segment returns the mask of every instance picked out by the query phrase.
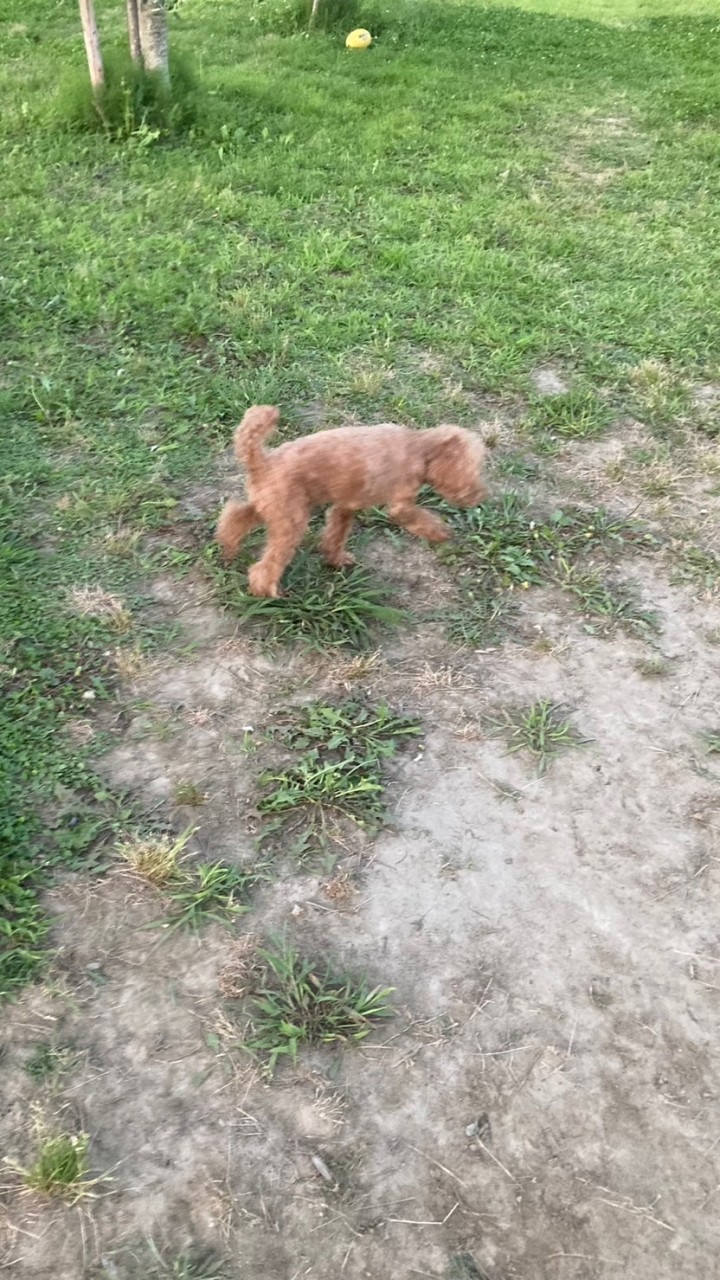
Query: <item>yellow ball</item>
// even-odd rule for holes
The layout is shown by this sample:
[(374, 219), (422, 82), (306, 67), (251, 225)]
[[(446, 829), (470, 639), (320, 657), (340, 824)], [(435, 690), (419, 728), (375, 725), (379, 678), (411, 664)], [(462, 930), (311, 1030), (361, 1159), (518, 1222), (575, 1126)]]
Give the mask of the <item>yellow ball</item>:
[(365, 29), (356, 29), (349, 34), (346, 39), (346, 45), (347, 49), (360, 50), (368, 48), (372, 42), (372, 37), (369, 31)]

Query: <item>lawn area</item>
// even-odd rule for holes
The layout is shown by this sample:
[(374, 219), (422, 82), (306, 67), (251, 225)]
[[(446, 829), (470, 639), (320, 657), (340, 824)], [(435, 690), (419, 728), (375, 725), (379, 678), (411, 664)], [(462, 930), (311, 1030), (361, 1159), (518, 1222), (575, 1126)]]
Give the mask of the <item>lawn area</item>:
[[(172, 137), (141, 123), (121, 139), (73, 127), (68, 111), (86, 63), (73, 0), (8, 0), (0, 24), (0, 985), (4, 1026), (2, 1146), (9, 1159), (0, 1258), (34, 1280), (420, 1275), (462, 1280), (712, 1277), (718, 1248), (713, 1199), (720, 1181), (710, 1110), (720, 1085), (716, 1051), (720, 794), (720, 6), (716, 0), (338, 1), (339, 20), (309, 35), (296, 0), (176, 0), (169, 15), (171, 54), (197, 78), (192, 121)], [(315, 529), (287, 575), (288, 600), (258, 605), (245, 592), (249, 550), (228, 570), (212, 545), (220, 503), (242, 486), (229, 450), (233, 427), (255, 402), (279, 404), (285, 438), (327, 425), (399, 421), (422, 428), (451, 420), (483, 434), (490, 452), (491, 501), (470, 514), (443, 510), (456, 535), (450, 550), (429, 550), (367, 512), (354, 537), (358, 567), (332, 575), (318, 563)], [(103, 0), (96, 7), (105, 52), (126, 42), (124, 5)], [(374, 33), (369, 51), (348, 53), (343, 36), (358, 24)]]

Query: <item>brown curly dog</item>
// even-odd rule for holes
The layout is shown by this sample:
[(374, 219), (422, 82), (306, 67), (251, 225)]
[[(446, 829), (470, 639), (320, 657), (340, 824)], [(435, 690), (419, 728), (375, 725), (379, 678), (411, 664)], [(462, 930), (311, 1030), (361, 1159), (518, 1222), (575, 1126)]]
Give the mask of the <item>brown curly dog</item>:
[(234, 436), (235, 455), (244, 465), (247, 474), (248, 502), (228, 501), (221, 514), (215, 535), (227, 560), (234, 556), (244, 538), (257, 526), (266, 525), (269, 539), (261, 557), (249, 571), (249, 591), (256, 596), (278, 597), (280, 580), (307, 528), (313, 507), (330, 504), (321, 545), (326, 561), (336, 567), (355, 563), (344, 547), (355, 515), (364, 507), (386, 506), (392, 519), (412, 534), (437, 542), (448, 540), (451, 532), (438, 516), (416, 506), (416, 498), (421, 485), (428, 484), (451, 503), (467, 507), (477, 505), (487, 493), (483, 479), (484, 445), (474, 433), (448, 424), (422, 432), (397, 425), (350, 427), (321, 431), (266, 451), (262, 443), (279, 421), (278, 408), (258, 405), (248, 410)]

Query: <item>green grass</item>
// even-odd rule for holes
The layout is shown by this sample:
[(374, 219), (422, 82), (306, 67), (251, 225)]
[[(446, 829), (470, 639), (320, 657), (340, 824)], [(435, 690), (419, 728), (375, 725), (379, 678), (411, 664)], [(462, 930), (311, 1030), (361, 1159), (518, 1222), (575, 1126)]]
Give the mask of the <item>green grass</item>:
[(38, 1146), (34, 1162), (26, 1169), (9, 1161), (11, 1166), (21, 1177), (26, 1189), (49, 1198), (63, 1199), (72, 1205), (94, 1193), (92, 1189), (106, 1178), (91, 1178), (88, 1157), (90, 1138), (86, 1133), (48, 1132), (38, 1124)]
[(539, 773), (544, 774), (553, 758), (564, 749), (579, 745), (585, 741), (577, 732), (561, 707), (547, 699), (540, 699), (529, 706), (505, 711), (494, 726), (507, 737), (511, 754), (522, 751), (528, 752), (536, 761)]
[(347, 819), (372, 833), (384, 822), (385, 765), (399, 747), (421, 734), (419, 722), (393, 712), (384, 704), (372, 708), (352, 699), (337, 706), (316, 702), (289, 713), (275, 735), (284, 757), (282, 764), (261, 774), (258, 808), (264, 819), (261, 840), (271, 840), (276, 846), (302, 859), (327, 850), (337, 836), (338, 824)]
[(580, 571), (568, 568), (563, 575), (561, 580), (563, 587), (574, 600), (584, 619), (584, 628), (589, 634), (611, 635), (619, 626), (635, 634), (646, 636), (661, 629), (656, 612), (641, 606), (638, 600), (636, 591), (629, 583), (603, 581), (596, 573)]
[(656, 546), (656, 539), (641, 523), (616, 516), (603, 509), (560, 508), (545, 514), (516, 491), (509, 491), (467, 511), (454, 511), (432, 496), (428, 501), (446, 516), (454, 531), (454, 540), (444, 548), (442, 555), (456, 570), (458, 589), (455, 603), (441, 613), (450, 640), (479, 649), (499, 642), (518, 602), (511, 592), (543, 583), (560, 584), (583, 612), (604, 621), (607, 634), (621, 622), (632, 628), (657, 628), (654, 614), (641, 609), (627, 585), (610, 590), (596, 575), (581, 567), (591, 553), (613, 560), (627, 547), (648, 551)]
[(587, 390), (572, 390), (566, 393), (537, 397), (531, 401), (527, 424), (531, 434), (535, 437), (536, 447), (543, 452), (553, 452), (559, 442), (565, 441), (593, 439), (603, 434), (612, 420), (611, 409), (594, 392)]
[(373, 644), (380, 626), (400, 625), (405, 619), (404, 613), (391, 604), (387, 588), (359, 563), (348, 570), (334, 570), (325, 565), (317, 552), (302, 548), (284, 574), (282, 586), (284, 596), (277, 599), (256, 598), (247, 593), (247, 565), (252, 557), (245, 552), (238, 565), (216, 571), (217, 597), (227, 609), (269, 641), (282, 644), (296, 641), (314, 649), (339, 648), (366, 649)]
[[(147, 121), (123, 141), (59, 126), (58, 79), (85, 72), (76, 8), (42, 0), (8, 0), (0, 24), (0, 206), (4, 212), (0, 318), (1, 585), (0, 598), (0, 994), (10, 993), (42, 970), (48, 925), (38, 895), (54, 865), (91, 867), (115, 820), (114, 803), (64, 729), (112, 689), (108, 621), (72, 615), (64, 605), (68, 588), (97, 584), (107, 591), (140, 596), (150, 573), (208, 570), (203, 554), (215, 508), (218, 454), (248, 401), (280, 402), (291, 434), (303, 429), (308, 405), (332, 424), (352, 413), (370, 420), (477, 422), (479, 397), (522, 395), (534, 366), (552, 362), (591, 398), (563, 418), (566, 437), (600, 428), (599, 406), (645, 414), (673, 445), (675, 417), (687, 414), (687, 386), (715, 377), (720, 307), (720, 37), (715, 0), (535, 0), (517, 4), (368, 2), (358, 12), (377, 39), (366, 55), (347, 55), (339, 30), (299, 38), (294, 4), (276, 0), (186, 0), (170, 15), (172, 52), (193, 63), (202, 92), (182, 140), (155, 139)], [(261, 620), (282, 637), (309, 634), (316, 644), (362, 644), (367, 630), (391, 618), (363, 572), (325, 579), (313, 562), (300, 586), (306, 607), (288, 621), (286, 602)], [(125, 39), (123, 6), (100, 0), (97, 11), (106, 48)], [(520, 546), (501, 570), (505, 581), (523, 570)], [(242, 611), (240, 574), (226, 588)], [(708, 562), (688, 566), (696, 576), (716, 576)], [(648, 360), (671, 374), (648, 374)]]
[(36, 1044), (32, 1054), (25, 1064), (25, 1069), (30, 1078), (37, 1083), (46, 1083), (58, 1078), (71, 1067), (76, 1058), (75, 1052), (69, 1047), (59, 1047), (48, 1041), (41, 1041)]
[(244, 1046), (265, 1059), (269, 1075), (273, 1074), (279, 1058), (287, 1057), (294, 1063), (302, 1046), (340, 1042), (357, 1044), (368, 1035), (375, 1022), (392, 1016), (393, 1010), (387, 1002), (393, 988), (370, 987), (366, 982), (336, 975), (326, 963), (303, 959), (283, 936), (271, 948), (259, 952), (267, 967), (266, 979), (251, 1003), (252, 1030)]
[(268, 877), (263, 868), (242, 869), (218, 862), (199, 864), (188, 873), (170, 882), (167, 887), (168, 910), (162, 922), (164, 928), (187, 928), (195, 931), (212, 922), (227, 924), (249, 910), (245, 899), (250, 889)]

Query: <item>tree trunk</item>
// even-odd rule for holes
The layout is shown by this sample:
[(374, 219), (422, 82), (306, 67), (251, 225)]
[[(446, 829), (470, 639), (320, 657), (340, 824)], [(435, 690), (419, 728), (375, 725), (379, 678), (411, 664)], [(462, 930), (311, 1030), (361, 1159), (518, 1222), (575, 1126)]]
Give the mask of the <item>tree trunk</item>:
[(94, 11), (93, 0), (79, 0), (79, 4), (82, 27), (91, 83), (94, 95), (104, 86), (104, 71), (98, 30)]
[(169, 45), (166, 10), (163, 0), (137, 0), (142, 58), (146, 72), (158, 72), (164, 80), (169, 82)]
[(320, 0), (312, 0), (312, 6), (309, 21), (309, 28), (313, 27), (317, 19), (320, 8)]
[(127, 17), (130, 51), (133, 62), (138, 66), (142, 66), (143, 61), (139, 21), (138, 0), (127, 0)]

